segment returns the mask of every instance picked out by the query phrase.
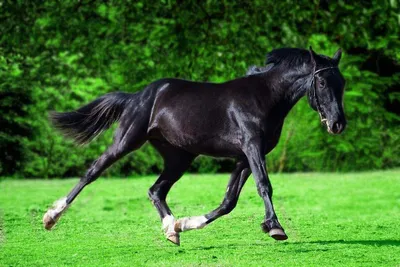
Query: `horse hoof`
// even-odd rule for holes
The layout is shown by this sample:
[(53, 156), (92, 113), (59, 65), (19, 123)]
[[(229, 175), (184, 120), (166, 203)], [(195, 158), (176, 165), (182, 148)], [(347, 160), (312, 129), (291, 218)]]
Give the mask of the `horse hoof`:
[(182, 221), (178, 220), (176, 221), (175, 222), (174, 227), (174, 231), (178, 233), (181, 232), (182, 232), (181, 222)]
[(178, 246), (180, 246), (180, 237), (178, 233), (174, 234), (171, 234), (167, 236), (167, 240), (168, 240), (174, 244)]
[(51, 230), (51, 229), (56, 223), (56, 221), (47, 213), (49, 212), (46, 212), (43, 218), (44, 229), (45, 228), (47, 230)]
[(269, 232), (270, 237), (274, 238), (276, 240), (280, 241), (288, 239), (288, 237), (282, 229), (276, 228), (275, 229), (271, 229)]

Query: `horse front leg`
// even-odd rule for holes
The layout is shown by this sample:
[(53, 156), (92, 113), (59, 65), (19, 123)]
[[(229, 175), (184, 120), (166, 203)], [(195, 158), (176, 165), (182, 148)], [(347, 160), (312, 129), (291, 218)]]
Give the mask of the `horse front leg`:
[(148, 195), (154, 206), (157, 210), (160, 216), (162, 223), (162, 228), (167, 239), (173, 243), (179, 246), (180, 244), (180, 240), (179, 233), (175, 231), (174, 227), (175, 223), (175, 218), (166, 201), (166, 197), (171, 188), (176, 181), (180, 179), (186, 169), (176, 165), (176, 169), (165, 168), (157, 180), (152, 187), (148, 190)]
[(222, 202), (219, 207), (207, 214), (202, 216), (188, 217), (183, 218), (176, 221), (175, 226), (175, 232), (181, 232), (196, 229), (201, 229), (212, 222), (224, 215), (229, 214), (236, 206), (241, 191), (251, 172), (250, 171), (247, 161), (239, 161), (235, 169), (232, 173), (227, 187), (225, 196)]
[(179, 233), (175, 231), (174, 227), (175, 223), (175, 218), (167, 203), (166, 198), (168, 193), (175, 182), (177, 182), (188, 168), (196, 156), (178, 148), (174, 147), (165, 141), (151, 140), (152, 145), (160, 152), (164, 160), (164, 169), (157, 180), (148, 191), (148, 195), (160, 216), (162, 223), (162, 228), (167, 239), (178, 246), (180, 245), (180, 238)]
[(272, 201), (272, 186), (270, 182), (266, 168), (265, 159), (263, 153), (263, 148), (261, 139), (257, 139), (251, 141), (246, 144), (244, 151), (248, 159), (250, 167), (252, 171), (256, 184), (258, 193), (264, 202), (265, 208), (265, 219), (261, 226), (263, 231), (267, 233), (273, 238), (277, 240), (285, 240), (288, 238), (283, 229), (277, 218)]

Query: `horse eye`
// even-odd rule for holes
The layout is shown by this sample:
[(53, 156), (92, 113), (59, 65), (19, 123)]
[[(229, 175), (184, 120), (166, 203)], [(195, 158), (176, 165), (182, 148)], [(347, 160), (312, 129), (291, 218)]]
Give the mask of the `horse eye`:
[(321, 89), (325, 88), (326, 82), (325, 84), (325, 80), (319, 80), (318, 82), (319, 86)]

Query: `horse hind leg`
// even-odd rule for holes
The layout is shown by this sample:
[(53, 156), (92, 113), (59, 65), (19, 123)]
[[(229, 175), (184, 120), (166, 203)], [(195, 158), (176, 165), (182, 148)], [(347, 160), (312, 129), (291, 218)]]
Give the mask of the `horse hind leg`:
[(94, 162), (88, 170), (86, 174), (81, 178), (79, 182), (66, 197), (61, 198), (54, 203), (52, 208), (49, 209), (45, 214), (43, 218), (43, 222), (45, 229), (50, 230), (57, 222), (63, 213), (68, 209), (72, 202), (84, 188), (86, 186), (96, 180), (105, 169), (106, 169), (125, 154), (126, 154), (124, 150), (116, 150), (114, 144)]
[(86, 186), (96, 180), (101, 174), (105, 170), (118, 160), (128, 153), (141, 147), (146, 140), (146, 129), (143, 124), (133, 124), (129, 125), (121, 123), (121, 124), (116, 133), (113, 145), (108, 148), (90, 167), (85, 175), (81, 178), (79, 182), (70, 192), (67, 196), (56, 201), (53, 205), (44, 215), (43, 222), (45, 229), (50, 230), (57, 222), (61, 216), (68, 208), (72, 202), (84, 188)]
[(166, 201), (166, 197), (169, 191), (175, 182), (178, 181), (190, 165), (193, 160), (196, 156), (180, 149), (174, 147), (166, 143), (162, 143), (158, 141), (152, 141), (153, 146), (160, 152), (164, 159), (164, 169), (157, 180), (149, 190), (148, 193), (149, 197), (159, 214), (162, 222), (162, 228), (167, 239), (178, 246), (180, 245), (180, 240), (179, 233), (174, 230), (175, 223), (175, 219)]

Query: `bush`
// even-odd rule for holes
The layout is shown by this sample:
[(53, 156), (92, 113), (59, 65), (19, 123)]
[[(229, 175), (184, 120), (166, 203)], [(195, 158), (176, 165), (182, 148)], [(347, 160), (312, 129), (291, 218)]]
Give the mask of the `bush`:
[[(342, 137), (329, 136), (319, 124), (318, 115), (309, 108), (305, 100), (301, 101), (290, 114), (285, 124), (280, 144), (268, 157), (268, 168), (274, 171), (346, 171), (366, 169), (389, 168), (400, 166), (399, 118), (400, 54), (399, 27), (397, 15), (399, 6), (396, 1), (365, 1), (352, 3), (323, 1), (301, 1), (294, 5), (292, 1), (263, 1), (255, 0), (250, 2), (192, 1), (177, 2), (165, 1), (154, 3), (150, 1), (77, 1), (67, 0), (62, 2), (46, 1), (27, 1), (3, 2), (1, 7), (0, 42), (0, 109), (1, 113), (0, 146), (0, 175), (15, 175), (25, 177), (60, 177), (81, 176), (90, 163), (100, 155), (111, 142), (112, 134), (110, 130), (88, 147), (77, 147), (57, 134), (46, 119), (49, 110), (65, 111), (75, 109), (105, 93), (116, 90), (135, 92), (154, 80), (165, 77), (176, 77), (201, 81), (221, 82), (244, 75), (248, 66), (254, 64), (262, 65), (266, 52), (279, 47), (312, 47), (319, 53), (331, 55), (341, 46), (345, 53), (340, 67), (347, 81), (345, 96), (345, 108), (348, 120), (348, 128)], [(115, 176), (135, 174), (158, 173), (162, 168), (162, 160), (151, 146), (146, 145), (140, 150), (124, 158), (105, 174)], [(191, 171), (198, 172), (230, 171), (233, 162), (202, 157), (193, 164)]]

